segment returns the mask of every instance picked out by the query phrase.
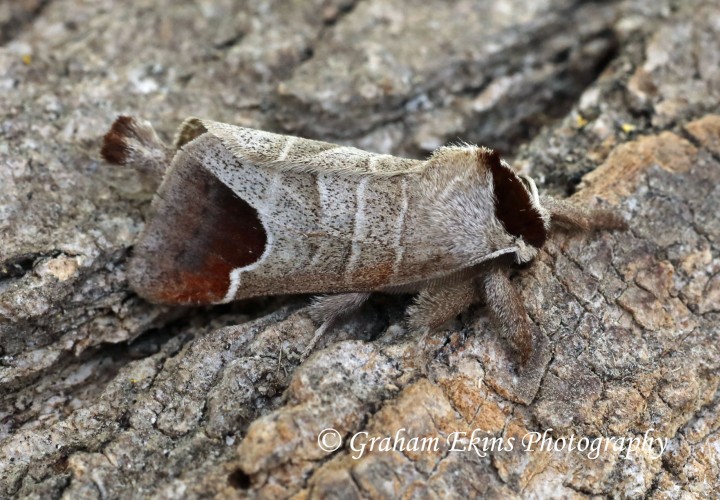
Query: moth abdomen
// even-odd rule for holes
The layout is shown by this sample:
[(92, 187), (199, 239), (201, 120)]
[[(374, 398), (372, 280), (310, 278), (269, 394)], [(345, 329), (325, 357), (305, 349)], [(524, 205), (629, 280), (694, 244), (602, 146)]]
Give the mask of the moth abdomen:
[(106, 161), (113, 164), (130, 166), (139, 172), (155, 187), (160, 184), (164, 174), (172, 159), (174, 151), (169, 149), (159, 138), (149, 122), (128, 116), (119, 116), (104, 137), (101, 154)]
[(101, 156), (111, 164), (126, 165), (131, 154), (130, 146), (128, 142), (130, 138), (135, 135), (132, 117), (120, 116), (115, 120), (110, 129), (105, 135), (103, 139), (103, 145), (101, 151)]

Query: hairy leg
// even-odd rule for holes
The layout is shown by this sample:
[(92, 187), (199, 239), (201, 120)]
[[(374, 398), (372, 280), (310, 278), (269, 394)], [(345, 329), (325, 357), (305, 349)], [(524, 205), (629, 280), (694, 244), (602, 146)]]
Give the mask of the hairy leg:
[(562, 199), (558, 199), (543, 195), (540, 199), (542, 206), (550, 212), (552, 223), (563, 227), (567, 229), (585, 232), (603, 229), (626, 229), (628, 224), (618, 215), (611, 210), (601, 209), (590, 209), (576, 205), (569, 201)]
[(501, 329), (503, 335), (514, 349), (520, 354), (522, 364), (526, 363), (532, 352), (532, 337), (530, 329), (530, 322), (523, 302), (518, 292), (503, 269), (494, 268), (480, 278), (485, 292), (487, 305), (492, 317)]
[(321, 337), (340, 320), (360, 308), (365, 301), (369, 298), (370, 293), (349, 293), (345, 294), (331, 295), (316, 298), (310, 308), (310, 315), (315, 321), (322, 322), (321, 326), (317, 328), (312, 339), (303, 352), (301, 357), (301, 361), (308, 357)]
[(427, 329), (432, 330), (455, 317), (467, 308), (472, 302), (475, 296), (475, 287), (472, 279), (452, 283), (434, 284), (422, 290), (418, 295), (414, 303), (408, 310), (408, 325), (412, 330)]

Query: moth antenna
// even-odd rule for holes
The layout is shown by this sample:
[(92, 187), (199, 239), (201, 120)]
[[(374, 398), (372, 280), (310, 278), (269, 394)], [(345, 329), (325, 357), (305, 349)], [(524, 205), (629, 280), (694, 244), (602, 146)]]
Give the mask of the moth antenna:
[(158, 137), (150, 122), (128, 116), (119, 116), (104, 137), (101, 154), (106, 161), (113, 164), (130, 166), (136, 170), (155, 184), (159, 185), (174, 153)]

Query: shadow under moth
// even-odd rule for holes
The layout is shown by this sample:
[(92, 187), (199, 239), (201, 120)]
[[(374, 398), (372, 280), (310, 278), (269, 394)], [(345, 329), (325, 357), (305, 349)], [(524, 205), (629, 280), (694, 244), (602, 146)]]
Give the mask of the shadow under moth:
[(321, 324), (302, 357), (308, 354), (322, 334), (364, 303), (372, 292), (418, 293), (407, 313), (408, 328), (430, 331), (458, 315), (474, 300), (478, 287), (484, 295), (489, 312), (524, 364), (532, 353), (531, 324), (520, 296), (508, 275), (513, 264), (529, 263), (540, 251), (554, 225), (583, 231), (624, 227), (622, 219), (607, 210), (591, 210), (560, 199), (540, 195), (532, 178), (517, 175), (493, 150), (470, 145), (441, 147), (426, 162), (372, 153), (353, 148), (190, 117), (178, 129), (172, 149), (163, 144), (147, 121), (121, 115), (105, 136), (101, 155), (110, 163), (132, 166), (157, 188), (149, 219), (129, 261), (128, 278), (131, 286), (140, 296), (159, 304), (217, 304), (255, 296), (282, 294), (324, 294), (311, 305), (311, 316)]

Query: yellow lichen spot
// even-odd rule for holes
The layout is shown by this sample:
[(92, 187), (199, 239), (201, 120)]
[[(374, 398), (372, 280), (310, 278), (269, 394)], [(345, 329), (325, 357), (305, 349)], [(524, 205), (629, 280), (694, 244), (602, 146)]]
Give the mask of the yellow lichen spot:
[(636, 130), (638, 128), (634, 125), (629, 123), (623, 123), (621, 126), (622, 131), (627, 134), (628, 134)]
[(578, 113), (576, 116), (576, 124), (577, 128), (582, 128), (588, 124), (588, 120), (580, 114)]
[(30, 65), (32, 61), (32, 55), (30, 54), (23, 54), (21, 57), (22, 62), (26, 65)]

